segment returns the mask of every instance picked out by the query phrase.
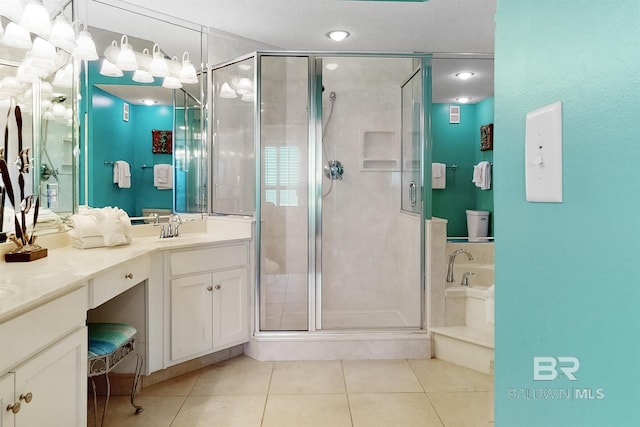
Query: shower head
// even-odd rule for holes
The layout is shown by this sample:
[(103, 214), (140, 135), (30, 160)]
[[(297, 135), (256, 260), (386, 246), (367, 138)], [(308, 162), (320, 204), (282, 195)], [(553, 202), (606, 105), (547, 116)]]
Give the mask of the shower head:
[(331, 100), (335, 100), (336, 98), (336, 93), (337, 92), (333, 91), (329, 93), (329, 97)]
[(52, 97), (51, 102), (54, 103), (63, 103), (66, 101), (67, 97), (63, 95), (60, 95)]

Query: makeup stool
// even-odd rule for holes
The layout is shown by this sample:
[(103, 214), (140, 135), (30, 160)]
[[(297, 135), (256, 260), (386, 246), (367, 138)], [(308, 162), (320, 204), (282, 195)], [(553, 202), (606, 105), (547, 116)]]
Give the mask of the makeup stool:
[(131, 395), (131, 404), (135, 409), (135, 415), (143, 413), (143, 408), (134, 402), (143, 366), (143, 358), (135, 349), (135, 337), (137, 330), (129, 324), (117, 323), (88, 323), (88, 330), (89, 343), (88, 348), (88, 376), (92, 382), (94, 401), (94, 413), (95, 427), (98, 427), (97, 420), (97, 400), (96, 387), (94, 377), (104, 375), (106, 384), (106, 398), (100, 426), (103, 425), (108, 406), (110, 395), (110, 384), (108, 374), (123, 360), (128, 356), (133, 354), (137, 356), (136, 367)]

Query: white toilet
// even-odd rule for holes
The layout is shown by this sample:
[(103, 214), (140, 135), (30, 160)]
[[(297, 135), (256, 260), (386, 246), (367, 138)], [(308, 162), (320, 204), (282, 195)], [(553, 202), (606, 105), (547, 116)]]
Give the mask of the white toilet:
[(468, 242), (482, 242), (487, 241), (489, 220), (490, 213), (488, 211), (466, 210), (468, 237)]

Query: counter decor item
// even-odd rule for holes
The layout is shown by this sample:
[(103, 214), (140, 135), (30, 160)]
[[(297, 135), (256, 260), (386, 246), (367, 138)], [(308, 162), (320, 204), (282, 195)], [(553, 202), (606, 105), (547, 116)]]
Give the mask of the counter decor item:
[[(36, 237), (34, 233), (39, 211), (39, 196), (33, 203), (33, 195), (25, 196), (25, 185), (24, 174), (29, 173), (30, 162), (29, 153), (30, 148), (23, 148), (22, 133), (22, 119), (19, 106), (15, 106), (15, 116), (18, 134), (18, 158), (15, 164), (19, 168), (18, 180), (20, 203), (16, 206), (16, 198), (13, 190), (13, 186), (6, 161), (4, 157), (0, 158), (0, 172), (5, 193), (14, 210), (14, 220), (15, 228), (13, 233), (7, 236), (17, 247), (5, 255), (5, 262), (27, 262), (46, 257), (48, 253), (47, 249), (41, 247), (35, 243)], [(33, 227), (30, 236), (27, 229), (27, 216), (30, 212), (33, 206)], [(9, 135), (9, 127), (7, 122), (4, 137), (7, 142)]]

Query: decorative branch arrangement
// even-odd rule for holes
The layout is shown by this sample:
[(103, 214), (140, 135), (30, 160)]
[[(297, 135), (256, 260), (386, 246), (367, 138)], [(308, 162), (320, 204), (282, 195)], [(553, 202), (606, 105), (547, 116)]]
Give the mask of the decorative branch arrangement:
[[(33, 195), (25, 196), (25, 182), (24, 175), (29, 173), (31, 162), (29, 155), (30, 148), (23, 148), (22, 131), (22, 120), (20, 107), (16, 106), (14, 112), (17, 127), (18, 147), (19, 154), (15, 164), (18, 168), (19, 205), (17, 204), (13, 186), (4, 154), (0, 155), (0, 175), (2, 175), (3, 189), (0, 210), (2, 223), (4, 219), (4, 204), (6, 195), (14, 210), (15, 233), (7, 236), (17, 247), (5, 255), (5, 262), (27, 262), (47, 256), (47, 249), (35, 244), (35, 231), (39, 210), (39, 196), (33, 204)], [(28, 234), (26, 218), (33, 206), (33, 228), (30, 235)], [(4, 153), (8, 145), (9, 133), (9, 113), (4, 135), (5, 145)]]

